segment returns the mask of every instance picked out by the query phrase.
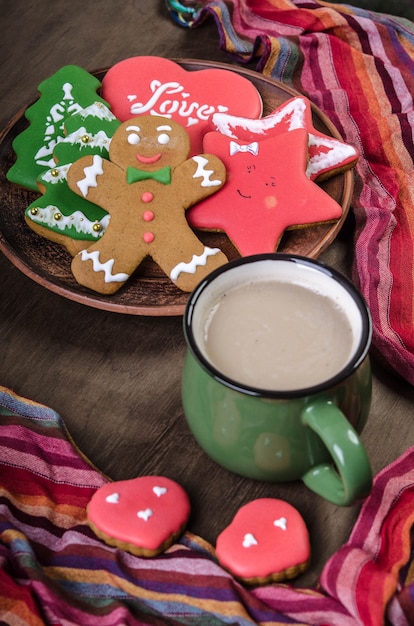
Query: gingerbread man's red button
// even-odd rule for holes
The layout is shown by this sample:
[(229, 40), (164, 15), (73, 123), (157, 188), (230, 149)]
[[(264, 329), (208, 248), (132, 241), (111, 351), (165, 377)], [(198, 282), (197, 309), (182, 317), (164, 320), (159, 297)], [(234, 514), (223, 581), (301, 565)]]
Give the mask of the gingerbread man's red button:
[(154, 241), (155, 237), (154, 233), (147, 231), (149, 232), (145, 232), (143, 236), (143, 240), (147, 243), (151, 243)]
[(144, 192), (141, 197), (142, 202), (147, 203), (151, 202), (154, 198), (154, 195), (150, 192)]
[(146, 211), (143, 213), (143, 217), (144, 221), (149, 222), (153, 220), (155, 216), (154, 212), (150, 211)]

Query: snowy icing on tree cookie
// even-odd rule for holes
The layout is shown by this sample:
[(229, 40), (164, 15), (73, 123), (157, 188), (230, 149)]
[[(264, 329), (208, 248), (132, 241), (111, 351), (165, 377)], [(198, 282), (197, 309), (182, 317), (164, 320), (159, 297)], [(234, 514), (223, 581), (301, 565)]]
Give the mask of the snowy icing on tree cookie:
[(102, 236), (109, 221), (109, 215), (105, 210), (72, 192), (67, 184), (67, 173), (72, 162), (77, 160), (82, 156), (97, 154), (104, 158), (108, 157), (110, 143), (113, 135), (120, 123), (106, 106), (99, 101), (64, 120), (64, 137), (55, 147), (53, 154), (55, 163), (53, 167), (41, 173), (38, 179), (38, 187), (44, 194), (30, 204), (25, 212), (25, 218), (28, 225), (41, 236), (65, 246), (72, 255)]
[(13, 148), (16, 154), (16, 161), (7, 173), (7, 178), (12, 182), (33, 190), (37, 191), (37, 180), (43, 171), (54, 166), (53, 154), (55, 147), (64, 137), (63, 121), (69, 116), (77, 113), (83, 109), (96, 102), (107, 104), (97, 93), (101, 85), (100, 81), (82, 68), (74, 65), (69, 65), (63, 67), (39, 85), (38, 90), (40, 95), (39, 99), (26, 110), (25, 116), (30, 125), (16, 137), (13, 143)]

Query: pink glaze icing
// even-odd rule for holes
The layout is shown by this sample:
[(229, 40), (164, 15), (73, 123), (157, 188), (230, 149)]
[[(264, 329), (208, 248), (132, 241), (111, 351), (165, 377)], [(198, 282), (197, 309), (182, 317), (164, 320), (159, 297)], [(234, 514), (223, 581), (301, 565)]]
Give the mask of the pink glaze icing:
[(216, 155), (224, 162), (227, 172), (227, 181), (217, 194), (201, 201), (187, 212), (187, 219), (193, 228), (224, 231), (242, 256), (275, 251), (285, 230), (291, 227), (336, 220), (342, 216), (342, 207), (306, 175), (308, 133), (305, 129), (299, 128), (282, 135), (266, 137), (254, 142), (235, 140), (218, 132), (208, 132), (204, 138), (204, 151)]
[(110, 103), (113, 114), (122, 121), (141, 115), (153, 115), (173, 119), (186, 128), (190, 137), (192, 155), (200, 153), (202, 146), (202, 136), (206, 132), (208, 120), (216, 112), (223, 112), (256, 118), (262, 114), (263, 104), (259, 93), (251, 81), (233, 71), (217, 68), (208, 68), (197, 71), (188, 71), (172, 60), (154, 56), (137, 56), (120, 61), (109, 69), (102, 81), (102, 94), (106, 101)]
[(224, 113), (217, 113), (212, 116), (209, 129), (215, 130), (227, 136), (249, 142), (256, 141), (301, 128), (306, 129), (308, 133), (308, 152), (309, 158), (306, 168), (307, 177), (313, 180), (323, 178), (340, 170), (344, 170), (355, 165), (359, 157), (359, 152), (356, 147), (327, 135), (317, 130), (313, 125), (311, 104), (309, 100), (301, 95), (286, 101), (270, 114), (260, 119), (252, 119), (239, 117)]
[(246, 579), (260, 577), (265, 577), (278, 573), (307, 562), (310, 556), (310, 547), (308, 531), (301, 515), (294, 507), (285, 501), (269, 498), (255, 500), (241, 507), (228, 527), (224, 529), (217, 539), (216, 546), (216, 554), (220, 564), (238, 577)]
[(87, 512), (89, 521), (106, 535), (121, 542), (135, 545), (148, 550), (156, 550), (174, 534), (181, 530), (186, 523), (190, 513), (190, 502), (185, 490), (173, 480), (160, 476), (146, 476), (128, 480), (108, 483), (96, 491), (88, 505)]

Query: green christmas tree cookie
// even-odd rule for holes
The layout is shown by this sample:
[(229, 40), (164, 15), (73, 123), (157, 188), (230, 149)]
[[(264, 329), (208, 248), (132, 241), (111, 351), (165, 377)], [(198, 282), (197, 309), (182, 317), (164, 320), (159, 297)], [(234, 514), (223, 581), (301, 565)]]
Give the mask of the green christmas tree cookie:
[(53, 152), (56, 146), (63, 138), (63, 122), (68, 117), (96, 102), (108, 105), (105, 101), (96, 94), (101, 85), (98, 79), (80, 67), (73, 65), (63, 67), (39, 85), (38, 90), (40, 95), (38, 100), (26, 110), (25, 116), (29, 123), (28, 127), (15, 138), (13, 146), (16, 156), (16, 161), (7, 173), (7, 178), (12, 182), (33, 190), (37, 190), (37, 180), (41, 173), (54, 165)]
[(72, 192), (67, 185), (66, 175), (71, 164), (82, 156), (90, 154), (97, 154), (106, 159), (113, 134), (120, 124), (107, 107), (99, 102), (67, 118), (64, 123), (64, 137), (56, 144), (53, 154), (54, 165), (40, 174), (36, 185), (44, 194), (34, 201), (25, 211), (26, 222), (33, 230), (42, 236), (65, 246), (73, 256), (103, 235), (110, 217), (103, 209)]

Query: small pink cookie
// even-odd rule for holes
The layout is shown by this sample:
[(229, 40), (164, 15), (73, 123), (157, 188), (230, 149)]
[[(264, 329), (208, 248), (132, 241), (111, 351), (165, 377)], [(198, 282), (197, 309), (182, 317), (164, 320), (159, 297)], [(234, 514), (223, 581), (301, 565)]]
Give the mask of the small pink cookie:
[(162, 476), (145, 476), (129, 480), (114, 482), (105, 485), (98, 489), (92, 497), (87, 508), (88, 523), (95, 533), (108, 544), (125, 550), (139, 556), (151, 557), (167, 549), (183, 531), (190, 513), (190, 501), (184, 489), (174, 481)]
[(189, 224), (195, 229), (224, 231), (242, 256), (274, 252), (277, 248), (283, 233), (287, 229), (334, 221), (342, 216), (342, 207), (314, 182), (306, 176), (308, 132), (304, 129), (299, 128), (292, 131), (250, 142), (235, 140), (218, 132), (208, 132), (204, 139), (204, 150), (218, 156), (227, 169), (227, 182), (213, 198), (203, 199), (186, 213)]
[(248, 584), (265, 584), (295, 577), (306, 569), (310, 561), (310, 546), (308, 532), (303, 518), (293, 506), (281, 500), (269, 498), (255, 500), (241, 507), (228, 527), (218, 536), (216, 544), (216, 556), (221, 565), (239, 579)]
[(216, 112), (229, 113), (253, 118), (261, 116), (263, 104), (259, 93), (249, 80), (230, 70), (215, 68), (192, 71), (187, 71), (177, 63), (168, 59), (154, 56), (138, 56), (126, 59), (116, 64), (109, 69), (102, 81), (102, 93), (111, 105), (112, 112), (122, 122), (135, 116), (146, 115), (163, 116), (174, 120), (185, 127), (190, 136), (191, 148), (191, 156), (200, 152), (202, 148), (202, 136), (206, 131), (209, 118)]
[(307, 98), (301, 96), (292, 98), (281, 105), (267, 116), (259, 119), (250, 119), (219, 112), (213, 115), (210, 122), (210, 128), (228, 136), (249, 142), (256, 141), (304, 127), (308, 132), (308, 152), (309, 158), (306, 169), (307, 176), (312, 180), (323, 180), (341, 171), (345, 171), (355, 166), (359, 157), (359, 151), (353, 146), (329, 136), (317, 130), (313, 125), (311, 105)]

